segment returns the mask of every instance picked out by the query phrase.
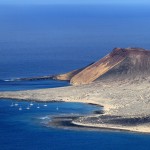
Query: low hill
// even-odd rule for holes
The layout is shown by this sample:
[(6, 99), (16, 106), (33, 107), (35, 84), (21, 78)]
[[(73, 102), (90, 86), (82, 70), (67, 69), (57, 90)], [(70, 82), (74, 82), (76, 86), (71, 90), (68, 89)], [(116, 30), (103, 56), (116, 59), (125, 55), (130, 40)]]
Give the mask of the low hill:
[(73, 85), (77, 85), (88, 84), (95, 81), (100, 81), (104, 80), (104, 82), (108, 81), (108, 82), (120, 80), (130, 80), (134, 83), (135, 79), (140, 81), (142, 79), (147, 80), (150, 74), (150, 51), (140, 48), (114, 48), (113, 51), (101, 59), (94, 63), (89, 64), (89, 65), (84, 67), (67, 73), (56, 75), (51, 75), (39, 77), (23, 78), (13, 79), (16, 80), (45, 80), (49, 79), (62, 80), (68, 81)]
[[(110, 80), (118, 80), (138, 78), (146, 78), (149, 76), (150, 72), (150, 51), (139, 48), (115, 48), (111, 53), (107, 55), (103, 58), (96, 62), (84, 68), (85, 69), (78, 70), (75, 72), (71, 72), (71, 78), (69, 75), (69, 79), (65, 78), (66, 80), (70, 80), (70, 83), (74, 85), (78, 85), (91, 83), (91, 82), (105, 79), (105, 80), (109, 79)], [(68, 75), (69, 73), (65, 74), (62, 76), (67, 77), (64, 75)]]

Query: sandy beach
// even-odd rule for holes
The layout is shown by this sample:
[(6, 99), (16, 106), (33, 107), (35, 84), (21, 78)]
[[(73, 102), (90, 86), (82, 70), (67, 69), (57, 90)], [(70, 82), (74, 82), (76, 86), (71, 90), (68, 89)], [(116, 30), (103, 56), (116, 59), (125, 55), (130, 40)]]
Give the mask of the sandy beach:
[[(133, 83), (128, 81), (118, 82), (105, 82), (96, 82), (86, 85), (74, 86), (70, 86), (58, 88), (45, 89), (37, 90), (32, 90), (12, 92), (0, 92), (0, 98), (8, 99), (12, 99), (34, 101), (42, 101), (40, 102), (49, 101), (55, 101), (76, 102), (89, 103), (99, 105), (104, 107), (104, 114), (93, 114), (89, 116), (85, 116), (74, 120), (73, 123), (79, 125), (95, 127), (115, 129), (129, 130), (130, 131), (139, 132), (150, 133), (150, 118), (149, 120), (150, 112), (150, 102), (149, 104), (150, 98), (150, 93), (149, 95), (150, 87), (149, 82), (144, 80), (142, 81), (138, 81)], [(127, 120), (129, 123), (122, 123), (130, 118), (130, 120)], [(106, 116), (105, 119), (100, 117), (102, 116)], [(107, 116), (111, 116), (111, 117), (106, 120)], [(116, 116), (119, 118), (116, 121)]]

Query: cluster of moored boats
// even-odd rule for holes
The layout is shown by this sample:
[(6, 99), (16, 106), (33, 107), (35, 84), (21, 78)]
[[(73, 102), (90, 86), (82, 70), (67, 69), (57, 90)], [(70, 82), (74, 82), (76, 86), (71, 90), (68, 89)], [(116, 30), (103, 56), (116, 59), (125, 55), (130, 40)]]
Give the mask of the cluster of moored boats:
[[(16, 102), (14, 103), (13, 103), (9, 106), (12, 107), (18, 107), (18, 110), (22, 111), (21, 110), (23, 109), (21, 105), (20, 105)], [(31, 109), (31, 107), (35, 104), (31, 102), (32, 103), (29, 103), (27, 107), (24, 108), (28, 110)], [(38, 109), (40, 109), (40, 105), (38, 103), (36, 107)], [(42, 105), (45, 107), (47, 107), (47, 104), (45, 103)]]

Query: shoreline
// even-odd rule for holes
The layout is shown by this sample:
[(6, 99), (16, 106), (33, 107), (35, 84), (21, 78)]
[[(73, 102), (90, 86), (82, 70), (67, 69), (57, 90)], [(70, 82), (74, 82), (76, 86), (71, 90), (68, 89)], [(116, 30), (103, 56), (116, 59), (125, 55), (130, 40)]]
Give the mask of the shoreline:
[(80, 116), (72, 116), (68, 115), (70, 116), (66, 115), (68, 116), (55, 116), (53, 117), (51, 122), (47, 122), (49, 123), (45, 126), (48, 127), (57, 128), (71, 130), (84, 131), (88, 131), (86, 130), (91, 131), (113, 131), (111, 132), (115, 131), (117, 132), (121, 131), (125, 131), (129, 132), (129, 130), (117, 129), (107, 128), (101, 127), (87, 126), (73, 123), (73, 121), (71, 121), (79, 117), (83, 117), (79, 115)]
[(125, 127), (121, 126), (123, 127), (120, 126), (116, 127), (112, 125), (112, 126), (109, 124), (110, 125), (106, 124), (108, 125), (104, 124), (103, 125), (101, 124), (102, 125), (98, 124), (94, 124), (94, 125), (89, 123), (87, 124), (77, 122), (73, 121), (71, 122), (75, 125), (86, 127), (89, 127), (101, 129), (106, 130), (113, 130), (111, 131), (115, 130), (116, 132), (116, 130), (120, 131), (131, 132), (139, 133), (150, 134), (150, 129), (147, 127), (145, 127), (145, 128), (141, 126), (142, 127), (127, 127), (123, 126)]
[[(87, 115), (67, 115), (63, 116), (54, 116), (52, 119), (51, 124), (49, 121), (47, 127), (61, 128), (65, 129), (76, 130), (80, 130), (97, 131), (109, 131), (127, 132), (131, 133), (131, 132), (135, 133), (139, 133), (146, 134), (150, 135), (150, 130), (149, 128), (148, 127), (138, 126), (135, 127), (131, 126), (124, 126), (118, 125), (120, 126), (116, 126), (109, 124), (95, 124), (89, 123), (87, 124), (80, 122), (75, 121), (75, 120), (80, 118), (81, 117), (86, 117)], [(92, 113), (87, 116), (94, 116), (94, 110)], [(146, 128), (149, 129), (149, 130), (146, 131)], [(102, 115), (104, 115), (103, 113)]]
[[(93, 130), (115, 131), (119, 131), (130, 132), (139, 133), (150, 134), (150, 129), (149, 127), (145, 127), (145, 128), (142, 126), (137, 127), (136, 125), (136, 127), (128, 126), (116, 126), (109, 124), (94, 124), (90, 123), (86, 124), (81, 122), (75, 121), (74, 119), (68, 123), (73, 125), (65, 126), (71, 128), (73, 127), (71, 126), (75, 126), (79, 128), (85, 128), (84, 130), (92, 129)], [(42, 101), (32, 100), (28, 100), (30, 102), (32, 101), (37, 102), (43, 103), (46, 102), (51, 103), (60, 102), (58, 103), (64, 102), (81, 103), (87, 104), (90, 105), (94, 105), (100, 107), (105, 107), (98, 104), (90, 102), (83, 102), (73, 101), (75, 102), (69, 101)], [(95, 111), (92, 112), (92, 113), (86, 116), (87, 115), (83, 116), (74, 116), (74, 118), (79, 119), (80, 117), (84, 117), (82, 118), (89, 116), (89, 117), (98, 115), (98, 116), (102, 114), (102, 115), (106, 115), (103, 113), (94, 113)], [(18, 99), (19, 100), (9, 98), (9, 100), (24, 101), (28, 101), (26, 100)], [(68, 115), (64, 117), (65, 118), (69, 117), (68, 116)], [(98, 111), (104, 111), (102, 110), (95, 110)], [(4, 100), (8, 100), (6, 99), (4, 98)], [(57, 115), (56, 119), (58, 117)]]
[[(150, 97), (149, 90), (150, 92), (150, 87), (149, 82), (145, 82), (138, 84), (139, 83), (133, 84), (129, 84), (129, 82), (119, 83), (114, 82), (111, 84), (108, 82), (104, 83), (93, 83), (88, 85), (76, 86), (72, 86), (56, 88), (43, 89), (39, 90), (32, 90), (12, 92), (0, 92), (0, 99), (12, 99), (20, 101), (21, 100), (26, 101), (49, 102), (71, 102), (84, 103), (92, 105), (96, 105), (102, 107), (103, 107), (103, 116), (106, 118), (101, 118), (101, 115), (98, 113), (93, 114), (83, 117), (81, 121), (73, 120), (73, 123), (78, 125), (102, 128), (107, 128), (119, 130), (127, 130), (133, 132), (150, 133), (150, 111), (149, 112), (150, 105), (149, 101)], [(124, 122), (127, 120), (129, 123), (126, 125)], [(121, 118), (116, 118), (115, 116), (119, 116)], [(108, 119), (107, 116), (111, 116)], [(148, 119), (145, 117), (149, 117)], [(147, 119), (146, 122), (145, 118)]]

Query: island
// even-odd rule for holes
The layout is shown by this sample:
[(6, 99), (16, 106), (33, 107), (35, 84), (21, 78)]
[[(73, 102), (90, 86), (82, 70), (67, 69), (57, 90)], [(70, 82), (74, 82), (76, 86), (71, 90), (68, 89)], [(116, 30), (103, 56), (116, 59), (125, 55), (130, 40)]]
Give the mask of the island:
[(53, 101), (78, 102), (94, 104), (101, 106), (103, 106), (103, 114), (93, 114), (85, 116), (75, 118), (71, 123), (82, 126), (103, 128), (110, 129), (124, 130), (137, 132), (150, 133), (150, 51), (140, 48), (115, 48), (111, 53), (107, 55), (103, 58), (96, 62), (92, 63), (85, 67), (80, 69), (74, 70), (70, 72), (64, 74), (40, 77), (26, 78), (15, 79), (18, 80), (41, 80), (45, 79), (64, 80), (70, 82), (70, 86), (64, 87), (44, 89), (9, 92), (0, 92), (0, 98), (23, 100), (34, 101), (40, 101), (44, 102), (49, 101)]

